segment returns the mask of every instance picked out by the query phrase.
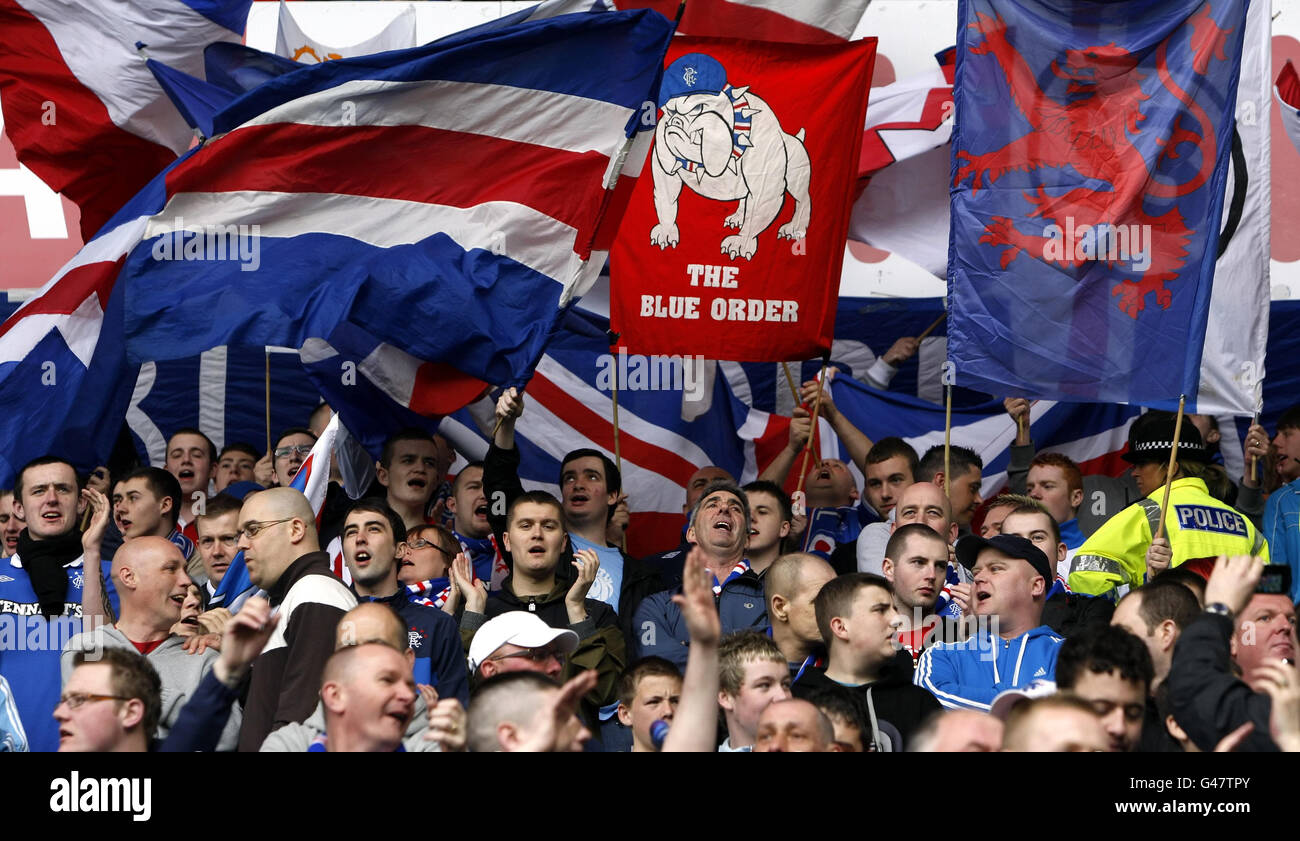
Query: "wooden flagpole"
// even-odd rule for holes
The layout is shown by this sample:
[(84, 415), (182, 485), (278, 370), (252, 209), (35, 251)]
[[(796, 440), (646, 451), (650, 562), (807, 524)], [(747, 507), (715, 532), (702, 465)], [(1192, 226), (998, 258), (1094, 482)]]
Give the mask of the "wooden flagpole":
[(945, 388), (945, 422), (944, 445), (944, 488), (946, 497), (951, 501), (951, 475), (950, 464), (952, 387), (949, 383)]
[(1153, 539), (1159, 539), (1165, 537), (1165, 524), (1173, 476), (1177, 468), (1177, 459), (1181, 428), (1184, 416), (1185, 395), (1180, 395), (1179, 404), (1170, 456), (1167, 469), (1161, 508), (1161, 519)]
[(783, 368), (786, 379), (796, 406), (800, 404), (799, 395), (789, 368), (787, 363), (783, 361), (781, 364)]
[(818, 377), (818, 387), (814, 401), (809, 434), (802, 459), (796, 493), (801, 492), (806, 478), (806, 469), (815, 436), (820, 410), (820, 403), (825, 380), (828, 357), (823, 357), (822, 367)]
[(613, 366), (612, 389), (612, 412), (613, 434), (615, 458), (616, 464), (621, 474), (622, 471), (619, 430), (618, 403), (618, 370), (617, 357)]
[(943, 322), (946, 317), (946, 312), (942, 314), (921, 333), (917, 337), (918, 343), (927, 337)]
[(267, 452), (273, 459), (272, 464), (274, 464), (274, 455), (272, 451), (271, 410), (270, 385), (271, 387), (269, 352), (264, 347), (265, 375), (265, 408), (266, 426)]

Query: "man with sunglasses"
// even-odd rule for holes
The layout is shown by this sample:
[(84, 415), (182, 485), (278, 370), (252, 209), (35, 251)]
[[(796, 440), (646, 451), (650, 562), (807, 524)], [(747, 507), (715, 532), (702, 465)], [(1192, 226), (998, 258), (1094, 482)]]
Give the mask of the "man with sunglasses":
[(432, 605), (413, 601), (408, 596), (408, 590), (398, 582), (399, 558), (407, 553), (407, 532), (400, 516), (382, 501), (372, 499), (356, 502), (345, 517), (342, 532), (342, 550), (359, 600), (384, 604), (400, 616), (407, 630), (407, 641), (414, 656), (413, 671), (416, 684), (433, 685), (441, 698), (456, 698), (466, 706), (469, 698), (466, 666), (456, 621), (447, 613)]
[(537, 672), (558, 680), (570, 655), (576, 650), (579, 640), (577, 634), (568, 629), (550, 627), (536, 615), (518, 611), (510, 611), (490, 620), (479, 628), (470, 647), (469, 666), (479, 680), (485, 680), (499, 674), (518, 671)]
[(251, 582), (266, 591), (272, 607), (279, 610), (280, 623), (270, 641), (254, 663), (239, 744), (240, 751), (257, 751), (269, 733), (286, 723), (305, 720), (315, 709), (323, 666), (332, 653), (334, 629), (342, 615), (358, 603), (354, 595), (330, 570), (330, 556), (321, 550), (312, 509), (305, 495), (293, 488), (273, 488), (250, 496), (240, 510), (238, 550), (242, 550)]

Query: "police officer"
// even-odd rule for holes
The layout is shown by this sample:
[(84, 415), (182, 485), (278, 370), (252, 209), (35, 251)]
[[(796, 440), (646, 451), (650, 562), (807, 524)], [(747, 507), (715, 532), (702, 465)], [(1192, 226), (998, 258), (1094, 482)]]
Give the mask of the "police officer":
[(1169, 566), (1177, 566), (1187, 560), (1244, 554), (1268, 557), (1266, 541), (1251, 522), (1235, 509), (1211, 496), (1202, 477), (1209, 456), (1199, 432), (1190, 422), (1182, 425), (1167, 511), (1161, 511), (1167, 467), (1174, 439), (1175, 417), (1164, 413), (1149, 413), (1135, 420), (1130, 430), (1126, 460), (1132, 464), (1132, 474), (1143, 497), (1104, 523), (1077, 551), (1067, 581), (1073, 591), (1116, 598), (1130, 588), (1143, 585), (1148, 576), (1148, 552), (1163, 515), (1169, 549), (1163, 551), (1160, 540), (1152, 555), (1169, 559)]

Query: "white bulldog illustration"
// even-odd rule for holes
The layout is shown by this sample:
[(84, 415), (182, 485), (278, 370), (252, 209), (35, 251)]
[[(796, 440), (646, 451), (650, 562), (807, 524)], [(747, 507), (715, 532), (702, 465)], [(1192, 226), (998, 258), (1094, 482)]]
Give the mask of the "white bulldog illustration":
[(651, 243), (662, 248), (678, 246), (679, 233), (676, 221), (679, 195), (683, 184), (703, 197), (721, 201), (739, 200), (738, 208), (723, 223), (740, 231), (721, 240), (721, 253), (752, 260), (757, 248), (757, 237), (774, 222), (788, 191), (795, 200), (793, 216), (778, 231), (778, 236), (795, 240), (805, 237), (810, 219), (809, 185), (811, 168), (802, 128), (794, 135), (786, 134), (772, 109), (746, 87), (734, 87), (727, 83), (725, 70), (719, 62), (706, 54), (694, 53), (677, 58), (665, 72), (658, 102), (664, 112), (657, 126), (653, 158), (654, 199), (658, 218), (650, 233)]

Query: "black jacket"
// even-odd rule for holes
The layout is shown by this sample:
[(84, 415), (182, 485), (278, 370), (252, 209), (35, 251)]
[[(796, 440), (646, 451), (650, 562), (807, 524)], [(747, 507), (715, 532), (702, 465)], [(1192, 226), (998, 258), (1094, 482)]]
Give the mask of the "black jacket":
[(1109, 599), (1076, 593), (1058, 593), (1046, 601), (1040, 624), (1046, 625), (1063, 637), (1067, 638), (1108, 625), (1113, 614), (1115, 606)]
[(598, 709), (617, 698), (617, 684), (628, 660), (625, 641), (617, 623), (617, 617), (607, 604), (589, 598), (585, 600), (587, 619), (577, 624), (570, 624), (564, 598), (570, 585), (559, 580), (546, 596), (519, 597), (514, 594), (512, 575), (502, 581), (502, 589), (489, 594), (484, 615), (462, 612), (461, 633), (464, 646), (468, 650), (474, 634), (484, 622), (509, 611), (527, 611), (535, 614), (552, 628), (572, 630), (579, 637), (578, 647), (569, 656), (564, 675), (566, 679), (585, 669), (596, 669), (599, 678), (596, 687), (584, 698), (583, 719), (599, 730)]
[[(484, 460), (483, 482), (485, 495), (490, 502), (488, 519), (505, 562), (513, 570), (513, 558), (505, 549), (503, 538), (509, 505), (525, 491), (518, 477), (520, 457), (518, 448), (504, 450), (492, 444)], [(617, 613), (620, 631), (625, 639), (633, 638), (634, 632), (631, 623), (636, 607), (648, 596), (667, 588), (656, 569), (620, 550), (624, 566)], [(557, 582), (572, 583), (578, 574), (573, 564), (572, 545), (565, 546), (556, 572)], [(505, 501), (504, 507), (491, 504), (498, 492)]]
[(330, 557), (325, 551), (307, 553), (294, 561), (268, 590), (270, 604), (280, 610), (280, 621), (263, 651), (251, 665), (251, 678), (240, 735), (239, 751), (257, 752), (270, 731), (291, 722), (303, 721), (314, 712), (318, 700), (323, 667), (334, 650), (335, 629), (342, 615), (357, 604), (355, 596), (330, 570)]
[(1256, 726), (1237, 749), (1242, 752), (1279, 750), (1270, 735), (1271, 699), (1268, 695), (1253, 692), (1248, 685), (1234, 675), (1231, 668), (1230, 641), (1234, 624), (1226, 617), (1204, 612), (1188, 625), (1177, 641), (1168, 680), (1173, 715), (1180, 726), (1202, 751), (1212, 751), (1222, 738), (1248, 720)]
[(873, 709), (876, 718), (891, 723), (902, 735), (903, 745), (894, 745), (895, 752), (904, 750), (912, 735), (926, 718), (942, 708), (932, 694), (912, 683), (913, 659), (906, 650), (897, 652), (895, 657), (885, 668), (880, 679), (873, 683), (854, 687), (842, 685), (827, 677), (824, 669), (810, 666), (792, 689), (794, 697), (806, 699), (815, 692), (828, 689), (847, 692), (859, 708), (864, 727), (862, 734), (864, 744), (869, 745), (872, 737), (871, 726)]

